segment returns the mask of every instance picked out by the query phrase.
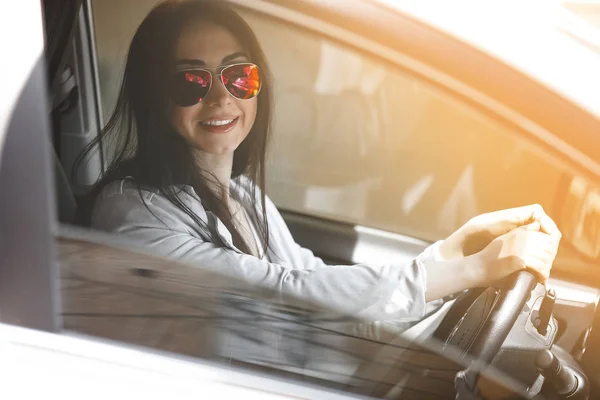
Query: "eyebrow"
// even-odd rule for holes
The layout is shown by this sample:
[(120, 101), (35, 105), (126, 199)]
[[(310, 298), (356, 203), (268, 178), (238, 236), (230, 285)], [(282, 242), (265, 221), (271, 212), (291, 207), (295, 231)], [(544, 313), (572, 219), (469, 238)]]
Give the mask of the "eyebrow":
[[(203, 60), (197, 59), (181, 59), (176, 62), (176, 66), (186, 65), (197, 66), (206, 66), (206, 64)], [(248, 59), (249, 58), (246, 53), (242, 52), (235, 52), (223, 58), (221, 65), (225, 64), (229, 62), (240, 58), (244, 58)]]

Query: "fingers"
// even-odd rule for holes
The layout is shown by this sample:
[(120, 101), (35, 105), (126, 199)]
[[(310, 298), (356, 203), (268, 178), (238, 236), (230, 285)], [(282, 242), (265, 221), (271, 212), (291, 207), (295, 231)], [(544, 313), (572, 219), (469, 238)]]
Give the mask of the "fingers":
[(502, 215), (509, 223), (515, 227), (519, 227), (530, 223), (536, 221), (536, 216), (539, 215), (545, 214), (545, 213), (541, 205), (537, 204), (531, 204), (533, 205), (528, 205), (504, 210), (498, 211), (504, 215)]
[(533, 273), (536, 277), (538, 281), (545, 285), (550, 275), (552, 266), (549, 264), (538, 260), (536, 261), (530, 261), (528, 265), (524, 268)]
[(494, 237), (499, 236), (519, 227), (530, 224), (535, 221), (539, 222), (547, 232), (555, 234), (558, 230), (552, 220), (547, 216), (542, 207), (538, 204), (525, 206), (497, 211), (480, 215), (471, 220), (470, 222), (483, 230), (487, 231)]
[(541, 282), (545, 284), (550, 274), (554, 260), (558, 250), (558, 244), (552, 236), (546, 233), (538, 231), (531, 231), (527, 229), (522, 229), (526, 231), (516, 238), (521, 243), (517, 251), (517, 255), (521, 261), (522, 267), (527, 269), (537, 275)]
[(551, 268), (558, 251), (558, 247), (562, 236), (557, 226), (538, 203), (526, 206), (503, 210), (478, 216), (468, 222), (464, 231), (470, 234), (470, 242), (480, 245), (477, 250), (470, 252), (466, 250), (467, 245), (463, 244), (463, 255), (478, 254), (480, 259), (486, 266), (484, 280), (503, 277), (521, 269), (527, 269), (537, 275), (540, 280), (545, 283), (549, 276)]
[(555, 240), (560, 241), (562, 235), (560, 231), (554, 221), (546, 214), (541, 206), (535, 205), (533, 208), (532, 218), (540, 224), (541, 231), (548, 234), (554, 238)]
[(561, 240), (562, 235), (555, 222), (547, 214), (541, 205), (537, 204), (530, 205), (506, 210), (506, 218), (511, 222), (506, 226), (518, 227), (526, 225), (530, 226), (533, 222), (537, 222), (539, 225), (539, 230), (553, 237), (557, 242)]
[(529, 231), (540, 231), (541, 227), (540, 223), (538, 221), (534, 221), (530, 223), (521, 227), (521, 228), (525, 229)]
[(515, 214), (515, 221), (523, 221), (523, 225), (530, 224), (535, 221), (539, 223), (540, 229), (544, 233), (548, 234), (558, 241), (561, 239), (562, 235), (556, 224), (546, 213), (541, 205), (537, 204), (527, 206), (513, 209), (512, 210)]
[(534, 235), (538, 243), (532, 245), (537, 246), (537, 254), (532, 254), (526, 262), (527, 268), (537, 275), (541, 282), (545, 285), (549, 277), (551, 268), (558, 251), (558, 246), (562, 237), (561, 233), (554, 221), (546, 214), (540, 205), (532, 205), (533, 212), (531, 217), (535, 222), (526, 226), (531, 230), (536, 223), (540, 226), (540, 231), (544, 236)]
[[(496, 260), (489, 263), (489, 270), (490, 276), (496, 276), (496, 278), (507, 276), (516, 271), (526, 269), (535, 274), (542, 283), (545, 283), (549, 276), (555, 258), (558, 250), (558, 242), (550, 235), (539, 230), (539, 223), (536, 221), (519, 228), (511, 231), (493, 241), (487, 249), (488, 255)], [(497, 252), (493, 252), (494, 247)]]

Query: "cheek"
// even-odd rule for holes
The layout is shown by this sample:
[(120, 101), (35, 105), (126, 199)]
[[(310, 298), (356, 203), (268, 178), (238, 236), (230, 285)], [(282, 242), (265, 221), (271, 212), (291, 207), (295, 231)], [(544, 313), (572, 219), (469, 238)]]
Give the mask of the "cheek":
[(193, 117), (195, 114), (194, 107), (183, 107), (171, 106), (169, 112), (169, 120), (171, 125), (180, 135), (184, 136), (188, 136), (191, 132)]
[(256, 118), (257, 110), (257, 100), (255, 97), (254, 99), (243, 101), (240, 108), (244, 114), (244, 119), (245, 127), (248, 134), (254, 124)]

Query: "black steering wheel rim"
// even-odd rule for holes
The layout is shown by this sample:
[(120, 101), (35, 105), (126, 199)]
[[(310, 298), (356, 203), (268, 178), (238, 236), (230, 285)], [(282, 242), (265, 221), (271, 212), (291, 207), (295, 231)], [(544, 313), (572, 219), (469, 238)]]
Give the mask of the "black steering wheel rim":
[[(500, 349), (537, 283), (536, 277), (529, 271), (523, 270), (509, 276), (500, 289), (491, 311), (467, 348), (462, 353), (462, 358), (468, 356), (477, 360), (482, 365), (489, 365)], [(454, 312), (456, 314), (455, 306), (463, 311), (463, 317), (468, 310), (469, 302), (473, 303), (485, 290), (480, 288), (471, 290), (465, 294), (466, 301), (458, 302), (450, 309), (448, 314)], [(443, 322), (433, 336), (443, 341), (447, 341), (449, 332)]]
[[(431, 350), (449, 361), (458, 361), (460, 365), (465, 365), (466, 357), (476, 361), (478, 366), (484, 367), (489, 365), (500, 349), (536, 285), (536, 278), (532, 273), (525, 270), (513, 274), (496, 285), (499, 290), (492, 309), (478, 331), (475, 338), (470, 343), (468, 350), (461, 355), (451, 346), (438, 350), (433, 350), (439, 346), (434, 346)], [(366, 361), (357, 371), (357, 376), (372, 379), (370, 384), (365, 383), (358, 393), (369, 396), (380, 397), (386, 396), (391, 387), (390, 383), (398, 380), (394, 375), (403, 370), (399, 365), (412, 362), (412, 357), (419, 357), (420, 351), (415, 352), (409, 351), (408, 356), (398, 360), (381, 376), (378, 371), (374, 376), (370, 375), (370, 361)], [(461, 303), (464, 308), (462, 312), (458, 311), (457, 303), (459, 299), (454, 303), (447, 315), (454, 309), (455, 315), (460, 314), (464, 317), (469, 309), (469, 300), (472, 304), (487, 288), (476, 288), (469, 290), (463, 297), (467, 299)], [(411, 386), (410, 381), (414, 379), (419, 380), (421, 376), (407, 370), (409, 379), (402, 384), (407, 387)], [(436, 337), (437, 329), (433, 337), (445, 342), (444, 338)], [(454, 319), (454, 326), (463, 318)], [(422, 345), (416, 345), (415, 349), (420, 349)], [(452, 328), (445, 331), (452, 332)]]

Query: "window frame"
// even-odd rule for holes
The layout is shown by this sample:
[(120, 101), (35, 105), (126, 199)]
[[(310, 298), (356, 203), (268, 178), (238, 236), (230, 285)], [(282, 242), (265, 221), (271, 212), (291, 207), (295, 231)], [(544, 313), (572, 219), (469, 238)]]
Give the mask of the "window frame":
[[(30, 0), (19, 3), (26, 4), (16, 10), (12, 9), (0, 14), (9, 20), (4, 26), (17, 28), (9, 40), (19, 37), (27, 37), (20, 44), (23, 59), (13, 65), (29, 73), (17, 98), (8, 99), (12, 104), (12, 111), (5, 115), (7, 124), (4, 140), (1, 148), (0, 185), (4, 190), (0, 200), (0, 252), (2, 259), (0, 266), (0, 314), (1, 322), (44, 331), (55, 332), (61, 328), (58, 270), (54, 238), (57, 216), (55, 204), (51, 156), (48, 97), (45, 60), (43, 52), (44, 40), (41, 1)], [(7, 63), (0, 75), (0, 81), (15, 79)], [(35, 60), (33, 65), (25, 63), (30, 59)]]

